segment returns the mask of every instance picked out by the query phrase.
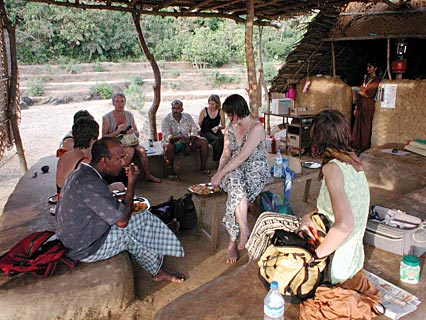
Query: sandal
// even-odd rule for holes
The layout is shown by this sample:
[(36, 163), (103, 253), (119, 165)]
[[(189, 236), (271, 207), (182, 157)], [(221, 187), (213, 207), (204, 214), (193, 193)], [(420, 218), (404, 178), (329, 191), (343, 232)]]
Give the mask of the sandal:
[(57, 204), (57, 200), (58, 200), (57, 194), (53, 195), (48, 198), (48, 203), (53, 205), (56, 204)]

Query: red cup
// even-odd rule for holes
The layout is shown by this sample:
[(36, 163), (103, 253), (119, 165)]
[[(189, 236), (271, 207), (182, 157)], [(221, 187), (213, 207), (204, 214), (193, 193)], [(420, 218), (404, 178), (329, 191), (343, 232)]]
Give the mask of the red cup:
[(162, 141), (163, 137), (163, 136), (162, 132), (158, 132), (158, 141)]
[(262, 123), (264, 123), (265, 119), (264, 117), (259, 117), (259, 121)]

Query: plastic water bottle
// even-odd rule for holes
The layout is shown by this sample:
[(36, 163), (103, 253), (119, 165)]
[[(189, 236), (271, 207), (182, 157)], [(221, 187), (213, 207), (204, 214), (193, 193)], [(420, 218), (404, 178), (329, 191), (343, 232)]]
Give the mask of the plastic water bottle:
[(282, 176), (282, 162), (283, 162), (280, 149), (278, 149), (277, 153), (274, 160), (273, 174), (274, 178), (281, 178)]
[(282, 295), (278, 289), (278, 282), (274, 281), (270, 285), (270, 289), (268, 293), (264, 299), (264, 320), (284, 320), (284, 305), (285, 307), (284, 299)]

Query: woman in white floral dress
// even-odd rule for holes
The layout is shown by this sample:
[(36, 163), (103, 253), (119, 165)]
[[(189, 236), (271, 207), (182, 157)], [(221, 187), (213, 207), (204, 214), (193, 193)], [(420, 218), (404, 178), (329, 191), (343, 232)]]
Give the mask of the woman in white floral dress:
[(239, 259), (238, 250), (243, 250), (250, 234), (247, 219), (248, 204), (252, 203), (262, 190), (269, 176), (269, 169), (266, 158), (265, 137), (265, 132), (262, 124), (255, 118), (251, 116), (247, 103), (242, 96), (235, 94), (228, 97), (223, 104), (223, 109), (230, 121), (229, 127), (225, 130), (224, 143), (224, 150), (221, 157), (217, 173), (212, 177), (211, 182), (214, 186), (222, 185), (224, 189), (228, 194), (226, 206), (226, 211), (223, 222), (230, 236), (230, 241), (228, 247), (228, 252), (227, 263), (234, 263)]

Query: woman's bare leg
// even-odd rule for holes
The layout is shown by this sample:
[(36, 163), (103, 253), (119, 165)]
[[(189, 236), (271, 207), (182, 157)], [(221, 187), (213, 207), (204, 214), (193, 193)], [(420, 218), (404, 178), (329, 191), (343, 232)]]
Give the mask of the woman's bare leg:
[(235, 215), (240, 227), (240, 234), (239, 239), (238, 250), (242, 250), (244, 249), (250, 235), (250, 230), (248, 226), (248, 222), (247, 218), (248, 214), (248, 202), (246, 197), (244, 196), (238, 205), (235, 210)]
[(124, 160), (125, 164), (123, 165), (126, 167), (130, 165), (133, 161), (135, 150), (133, 147), (124, 147), (123, 149), (125, 153)]
[(160, 179), (154, 176), (150, 173), (148, 162), (148, 157), (145, 148), (142, 146), (139, 145), (134, 147), (140, 158), (143, 169), (145, 172), (147, 180), (158, 183), (162, 182), (161, 181)]

